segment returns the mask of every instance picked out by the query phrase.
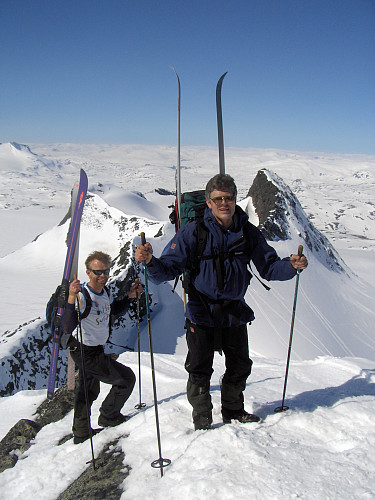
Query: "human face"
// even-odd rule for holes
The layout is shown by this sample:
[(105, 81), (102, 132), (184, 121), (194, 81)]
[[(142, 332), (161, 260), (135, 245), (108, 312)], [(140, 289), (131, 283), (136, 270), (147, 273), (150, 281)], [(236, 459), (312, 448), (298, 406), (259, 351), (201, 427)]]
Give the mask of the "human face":
[[(96, 259), (95, 259), (89, 263), (90, 268), (85, 270), (90, 279), (89, 284), (94, 290), (101, 290), (107, 282), (109, 278), (109, 274), (104, 274), (104, 271), (107, 271), (109, 269), (109, 265)], [(103, 271), (103, 273), (98, 276), (92, 271)]]
[[(231, 192), (214, 190), (212, 191), (210, 196), (210, 200), (206, 200), (207, 205), (211, 209), (214, 216), (217, 221), (226, 228), (229, 228), (233, 221), (233, 216), (235, 212), (235, 201), (236, 201)], [(222, 198), (217, 204), (212, 200)], [(227, 198), (232, 198), (232, 201), (231, 201)]]

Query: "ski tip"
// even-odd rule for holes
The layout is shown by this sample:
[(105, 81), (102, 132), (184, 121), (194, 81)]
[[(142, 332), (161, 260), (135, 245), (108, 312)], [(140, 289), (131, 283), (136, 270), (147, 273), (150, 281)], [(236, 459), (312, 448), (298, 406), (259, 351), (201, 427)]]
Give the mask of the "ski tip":
[(170, 65), (170, 67), (174, 72), (176, 76), (178, 83), (179, 89), (180, 87), (180, 81), (179, 76), (176, 70), (173, 66)]
[(218, 82), (218, 86), (221, 85), (222, 82), (225, 76), (227, 75), (228, 71), (227, 71), (219, 78)]

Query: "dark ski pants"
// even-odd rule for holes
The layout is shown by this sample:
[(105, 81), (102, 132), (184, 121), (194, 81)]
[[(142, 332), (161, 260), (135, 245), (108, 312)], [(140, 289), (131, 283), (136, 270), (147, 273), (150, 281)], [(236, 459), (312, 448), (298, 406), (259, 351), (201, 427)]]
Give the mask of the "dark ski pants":
[[(186, 323), (188, 352), (185, 364), (189, 377), (187, 387), (187, 397), (193, 408), (193, 415), (197, 413), (207, 416), (211, 415), (212, 406), (211, 397), (209, 393), (210, 381), (213, 372), (214, 346), (214, 329), (194, 324), (187, 319)], [(222, 348), (225, 358), (226, 370), (222, 380), (221, 393), (222, 413), (226, 410), (239, 410), (244, 409), (244, 403), (243, 392), (246, 386), (246, 381), (251, 372), (252, 361), (249, 357), (247, 325), (239, 325), (226, 328), (222, 328)]]
[(111, 356), (104, 354), (104, 350), (103, 346), (83, 346), (83, 354), (84, 368), (86, 377), (87, 399), (87, 403), (85, 395), (81, 353), (81, 349), (79, 343), (73, 340), (73, 348), (70, 341), (69, 346), (72, 358), (79, 368), (79, 383), (75, 395), (73, 430), (74, 435), (82, 437), (87, 436), (89, 432), (89, 428), (88, 413), (90, 416), (92, 403), (97, 399), (100, 391), (100, 382), (112, 385), (111, 389), (101, 405), (100, 412), (104, 416), (109, 419), (114, 419), (119, 415), (123, 406), (131, 394), (135, 384), (135, 375), (131, 369), (114, 360)]

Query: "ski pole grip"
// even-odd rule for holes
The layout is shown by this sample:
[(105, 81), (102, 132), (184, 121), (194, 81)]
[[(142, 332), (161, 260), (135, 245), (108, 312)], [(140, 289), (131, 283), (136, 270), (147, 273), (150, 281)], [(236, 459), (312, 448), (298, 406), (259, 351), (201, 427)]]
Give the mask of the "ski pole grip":
[[(141, 283), (140, 282), (139, 278), (135, 278), (135, 283), (137, 286)], [(137, 290), (137, 294), (138, 306), (139, 304), (139, 300), (140, 294)]]
[(304, 246), (300, 245), (298, 247), (298, 256), (302, 256), (303, 254), (303, 247)]
[(141, 232), (140, 237), (141, 235), (141, 244), (144, 245), (145, 245), (146, 241), (145, 234), (144, 232)]

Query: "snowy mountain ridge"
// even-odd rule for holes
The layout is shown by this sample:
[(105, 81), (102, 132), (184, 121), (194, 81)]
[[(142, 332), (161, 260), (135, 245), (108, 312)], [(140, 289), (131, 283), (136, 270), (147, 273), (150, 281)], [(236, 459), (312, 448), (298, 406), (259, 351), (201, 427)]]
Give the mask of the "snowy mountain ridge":
[[(109, 206), (101, 197), (88, 193), (81, 225), (80, 275), (84, 281), (84, 260), (93, 247), (97, 246), (114, 256), (113, 277), (111, 284), (115, 296), (122, 296), (127, 292), (136, 273), (135, 264), (132, 260), (132, 242), (134, 235), (143, 230), (155, 234), (161, 229), (161, 224), (134, 216), (128, 217), (117, 209)], [(54, 288), (47, 289), (47, 284), (45, 289), (40, 290), (41, 298), (27, 305), (35, 308), (32, 318), (25, 319), (18, 327), (14, 326), (1, 334), (0, 341), (1, 373), (0, 396), (8, 395), (20, 390), (38, 389), (44, 386), (48, 378), (50, 345), (47, 341), (50, 334), (45, 321), (45, 306)], [(4, 270), (16, 265), (18, 261), (28, 262), (36, 274), (44, 272), (47, 265), (50, 272), (60, 279), (57, 264), (64, 261), (66, 248), (66, 237), (71, 219), (67, 218), (63, 225), (58, 225), (22, 249), (2, 259), (0, 266)], [(135, 310), (133, 306), (126, 316), (114, 325), (112, 338), (112, 342), (134, 348), (135, 338)], [(57, 384), (61, 385), (65, 380), (66, 368), (66, 352), (61, 351), (61, 361), (57, 375)], [(12, 306), (15, 295), (11, 294), (3, 305), (4, 311)], [(102, 237), (104, 233), (108, 242), (103, 246)], [(35, 318), (35, 311), (40, 315)], [(155, 290), (155, 300), (157, 296), (157, 290)], [(56, 280), (55, 287), (60, 283)]]
[[(278, 176), (300, 200), (303, 213), (287, 209), (288, 237), (270, 242), (282, 257), (296, 251), (297, 245), (303, 243), (311, 265), (301, 276), (287, 398), (290, 411), (275, 415), (274, 408), (280, 404), (289, 334), (294, 282), (272, 283), (268, 293), (253, 279), (246, 300), (256, 312), (256, 320), (249, 328), (249, 343), (254, 366), (245, 391), (245, 409), (260, 414), (263, 423), (222, 425), (220, 414), (220, 377), (225, 369), (223, 358), (216, 355), (211, 386), (214, 407), (212, 431), (193, 432), (190, 407), (186, 399), (185, 344), (183, 324), (183, 301), (180, 287), (172, 294), (170, 282), (153, 287), (152, 321), (163, 456), (172, 460), (163, 477), (149, 465), (157, 456), (150, 362), (145, 321), (141, 323), (141, 347), (140, 366), (135, 352), (121, 353), (119, 361), (142, 373), (142, 399), (148, 406), (140, 413), (132, 408), (140, 401), (136, 388), (122, 411), (134, 416), (116, 429), (105, 429), (93, 439), (95, 455), (113, 449), (130, 475), (116, 478), (116, 497), (128, 500), (178, 498), (272, 499), (301, 497), (315, 500), (372, 499), (375, 476), (375, 437), (373, 419), (375, 408), (374, 340), (373, 233), (373, 198), (375, 157), (360, 155), (336, 155), (227, 148), (227, 165), (239, 188), (241, 206), (250, 212), (254, 209), (247, 193), (257, 172), (264, 168)], [(168, 221), (169, 199), (154, 190), (160, 187), (173, 192), (175, 148), (120, 145), (33, 145), (39, 157), (54, 161), (57, 174), (61, 165), (62, 177), (51, 171), (42, 176), (4, 175), (0, 172), (7, 208), (1, 210), (4, 235), (0, 265), (3, 282), (1, 301), (2, 331), (16, 332), (0, 345), (1, 357), (16, 351), (20, 338), (38, 329), (44, 320), (29, 321), (44, 313), (45, 302), (61, 278), (67, 226), (56, 226), (68, 210), (70, 190), (81, 167), (86, 169), (91, 184), (87, 207), (87, 226), (83, 225), (79, 278), (84, 279), (82, 260), (94, 245), (101, 245), (116, 258), (114, 273), (120, 280), (133, 269), (129, 256), (143, 229), (158, 255), (175, 231)], [(65, 417), (40, 429), (27, 451), (11, 450), (13, 466), (0, 474), (0, 499), (22, 500), (27, 497), (53, 500), (91, 491), (81, 475), (89, 470), (90, 443), (75, 446), (66, 436), (71, 432), (72, 415), (70, 411)], [(46, 397), (46, 389), (21, 391), (0, 399), (0, 432), (3, 437), (18, 419), (35, 419), (35, 409)], [(200, 189), (217, 169), (217, 152), (212, 148), (183, 148), (183, 190)], [(348, 264), (340, 273), (324, 265), (325, 254), (308, 247), (302, 237), (307, 225), (299, 223), (305, 216), (331, 243)], [(99, 408), (109, 389), (104, 384), (92, 411), (92, 426), (96, 426)], [(118, 332), (126, 331), (128, 341), (135, 340), (134, 318), (129, 317), (127, 326), (119, 325)], [(92, 481), (107, 494), (99, 472), (92, 472)], [(14, 371), (20, 372), (23, 367), (15, 362)], [(125, 239), (120, 234), (130, 228)], [(119, 194), (109, 200), (110, 192)], [(351, 267), (361, 278), (350, 272)]]
[[(281, 178), (274, 173), (262, 170), (257, 175), (249, 192), (273, 190), (274, 200), (262, 205), (263, 230), (276, 247), (281, 257), (295, 252), (298, 244), (303, 243), (312, 267), (303, 274), (302, 281), (306, 281), (301, 315), (297, 317), (296, 329), (295, 356), (301, 359), (310, 359), (320, 355), (353, 356), (365, 356), (375, 359), (375, 342), (366, 331), (373, 318), (373, 313), (364, 314), (363, 305), (370, 308), (371, 294), (367, 298), (362, 291), (361, 310), (347, 298), (350, 290), (361, 292), (358, 280), (342, 261), (327, 239), (308, 220), (298, 200)], [(173, 226), (167, 221), (156, 221), (157, 215), (165, 215), (165, 211), (158, 209), (161, 204), (168, 206), (174, 196), (153, 195), (154, 201), (139, 193), (127, 192), (115, 186), (106, 185), (95, 188), (96, 194), (88, 193), (82, 220), (79, 276), (85, 277), (84, 258), (94, 248), (100, 248), (114, 257), (113, 286), (115, 295), (123, 295), (140, 269), (132, 259), (133, 246), (139, 239), (139, 233), (143, 230), (159, 253), (173, 234)], [(11, 394), (23, 389), (36, 389), (43, 386), (48, 375), (48, 346), (42, 345), (47, 335), (44, 322), (44, 307), (50, 295), (46, 294), (38, 307), (40, 320), (30, 326), (31, 318), (24, 315), (25, 327), (12, 328), (3, 334), (1, 342), (7, 353), (2, 359), (2, 395)], [(263, 356), (283, 357), (286, 347), (290, 311), (284, 297), (285, 289), (292, 297), (292, 283), (272, 283), (269, 295), (254, 280), (245, 297), (255, 312), (257, 320), (250, 328), (252, 335), (252, 349)], [(0, 260), (0, 268), (16, 267), (16, 261), (28, 261), (28, 266), (40, 274), (40, 257), (43, 256), (42, 269), (58, 269), (57, 262), (63, 262), (66, 235), (69, 225), (68, 220), (64, 225), (55, 227), (24, 248)], [(183, 316), (181, 290), (171, 296), (171, 284), (156, 286), (150, 284), (153, 303), (153, 316), (164, 325), (157, 330), (168, 329), (167, 305), (175, 307), (177, 332), (168, 334), (168, 341), (157, 336), (155, 344), (156, 352), (175, 352), (177, 339), (182, 334)], [(115, 329), (112, 342), (135, 349), (136, 344), (135, 314), (133, 309)], [(246, 210), (258, 209), (256, 195), (252, 203), (247, 198), (242, 202)], [(57, 376), (60, 384), (65, 378), (65, 353), (62, 353), (61, 373)], [(325, 283), (326, 295), (322, 301), (318, 283)], [(346, 268), (345, 275), (326, 276), (327, 271), (342, 271)], [(0, 307), (10, 308), (13, 299), (11, 295)], [(354, 320), (358, 330), (354, 335), (349, 326)], [(33, 365), (36, 361), (39, 366), (38, 372)], [(119, 207), (133, 215), (127, 216)], [(348, 325), (341, 326), (345, 317)], [(333, 282), (339, 287), (335, 292)], [(34, 296), (35, 307), (39, 303)], [(279, 323), (279, 328), (270, 327)]]

